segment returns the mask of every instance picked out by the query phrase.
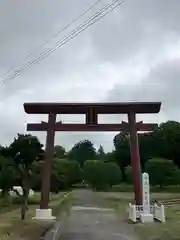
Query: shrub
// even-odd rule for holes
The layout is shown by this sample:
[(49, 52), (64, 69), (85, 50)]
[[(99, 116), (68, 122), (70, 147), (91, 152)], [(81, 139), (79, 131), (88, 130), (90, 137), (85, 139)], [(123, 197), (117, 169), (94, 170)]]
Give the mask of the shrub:
[(131, 166), (127, 166), (125, 169), (126, 181), (128, 184), (132, 184), (133, 182), (132, 171), (132, 167)]
[[(72, 185), (81, 181), (82, 181), (82, 171), (78, 163), (74, 161), (70, 161), (65, 159), (61, 159), (55, 158), (53, 161), (52, 167), (51, 178), (51, 192), (53, 192), (57, 193), (61, 190), (63, 190), (67, 189), (72, 186)], [(36, 190), (40, 190), (41, 186), (41, 176), (42, 166), (43, 162), (39, 162), (34, 165), (33, 174), (33, 180), (32, 178), (33, 184), (33, 189)]]
[(163, 186), (179, 184), (180, 182), (180, 171), (171, 160), (163, 159), (152, 159), (148, 161), (145, 166), (145, 171), (149, 173), (150, 180), (150, 184), (154, 185), (158, 185), (162, 188)]
[(94, 189), (99, 190), (106, 190), (116, 184), (120, 182), (121, 178), (121, 174), (120, 169), (115, 163), (106, 163), (102, 161), (98, 160), (89, 160), (85, 162), (84, 167), (84, 178), (89, 185)]

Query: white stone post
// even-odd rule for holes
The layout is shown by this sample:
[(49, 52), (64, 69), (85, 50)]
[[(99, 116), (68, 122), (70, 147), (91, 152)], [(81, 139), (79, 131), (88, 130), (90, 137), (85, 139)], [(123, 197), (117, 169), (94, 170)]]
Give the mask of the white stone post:
[(149, 181), (149, 177), (148, 173), (143, 173), (142, 176), (142, 196), (143, 200), (142, 198), (143, 206), (143, 213), (140, 214), (140, 218), (142, 222), (153, 222), (153, 216), (150, 212), (150, 192)]
[(149, 181), (149, 177), (148, 173), (143, 173), (142, 176), (142, 189), (143, 205), (143, 212), (149, 214), (150, 212), (150, 196)]

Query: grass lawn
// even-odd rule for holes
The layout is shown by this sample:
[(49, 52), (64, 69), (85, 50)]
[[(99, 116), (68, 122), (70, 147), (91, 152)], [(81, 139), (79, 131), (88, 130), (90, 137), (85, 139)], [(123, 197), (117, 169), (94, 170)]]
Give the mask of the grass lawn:
[[(25, 221), (21, 221), (20, 218), (20, 206), (17, 202), (17, 198), (13, 200), (14, 204), (10, 204), (8, 209), (8, 206), (1, 210), (0, 215), (0, 239), (7, 240), (38, 240), (45, 230), (46, 231), (53, 223), (54, 222), (32, 220), (32, 217), (36, 216), (35, 215), (35, 210), (39, 205), (38, 203), (40, 199), (40, 194), (35, 194), (35, 196), (34, 196), (29, 199), (28, 214), (27, 218)], [(53, 210), (53, 215), (55, 216), (60, 215), (62, 211), (67, 209), (68, 205), (67, 201), (64, 201), (61, 205), (60, 203), (64, 194), (65, 193), (59, 193), (59, 194), (51, 196), (50, 206)]]
[[(166, 223), (160, 223), (156, 222), (151, 224), (136, 224), (134, 225), (136, 233), (140, 240), (180, 240), (180, 205), (178, 206), (165, 207), (166, 221)], [(111, 192), (113, 193), (108, 192), (104, 193), (96, 192), (98, 193), (94, 193), (94, 197), (100, 206), (107, 207), (111, 207), (115, 208), (118, 215), (122, 220), (127, 220), (128, 216), (126, 210), (128, 206), (129, 201), (131, 200), (133, 195), (130, 193), (119, 193)], [(154, 199), (161, 200), (166, 199), (179, 198), (180, 200), (180, 193), (154, 193), (150, 196)]]
[(167, 207), (165, 210), (166, 218), (166, 222), (164, 223), (159, 223), (143, 224), (145, 225), (139, 224), (135, 225), (135, 229), (138, 235), (140, 240), (145, 240), (143, 239), (150, 240), (180, 240), (180, 206), (170, 206), (172, 207)]

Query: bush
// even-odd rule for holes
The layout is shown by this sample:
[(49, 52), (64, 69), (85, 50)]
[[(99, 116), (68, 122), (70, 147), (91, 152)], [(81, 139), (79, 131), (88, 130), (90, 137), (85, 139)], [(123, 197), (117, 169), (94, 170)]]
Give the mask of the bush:
[[(78, 163), (74, 161), (70, 161), (68, 160), (55, 158), (53, 161), (52, 167), (51, 180), (51, 192), (57, 193), (61, 190), (65, 190), (69, 188), (74, 184), (79, 182), (82, 181), (82, 171)], [(40, 190), (41, 188), (41, 176), (42, 166), (43, 162), (39, 162), (34, 165), (33, 173), (33, 177), (32, 182), (33, 180), (33, 185), (32, 189), (35, 190)]]
[[(154, 185), (153, 187), (150, 183), (150, 192), (157, 193), (180, 193), (180, 185), (173, 185), (165, 186), (162, 188), (161, 189), (159, 185)], [(128, 184), (124, 183), (123, 183), (121, 184), (120, 184), (112, 186), (112, 189), (109, 190), (112, 192), (131, 192), (131, 194), (134, 190), (133, 189), (133, 185)]]
[(133, 192), (133, 185), (128, 184), (124, 183), (121, 184), (115, 185), (114, 185), (111, 190), (111, 191), (116, 192)]
[(121, 178), (121, 174), (120, 169), (115, 163), (106, 163), (102, 161), (98, 160), (89, 160), (85, 162), (84, 167), (84, 178), (87, 183), (94, 189), (99, 190), (106, 190), (113, 186), (114, 185), (120, 182)]
[(148, 161), (145, 166), (145, 171), (149, 173), (150, 183), (152, 185), (158, 185), (162, 188), (163, 186), (174, 185), (178, 185), (180, 182), (180, 171), (174, 164), (171, 160), (163, 159), (152, 159)]
[(133, 182), (132, 169), (132, 167), (131, 166), (127, 166), (125, 169), (126, 181), (128, 184), (132, 184)]

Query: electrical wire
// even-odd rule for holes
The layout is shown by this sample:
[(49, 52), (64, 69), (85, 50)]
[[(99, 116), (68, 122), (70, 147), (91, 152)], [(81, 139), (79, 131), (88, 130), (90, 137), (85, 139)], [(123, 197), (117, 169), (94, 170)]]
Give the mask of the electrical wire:
[[(100, 15), (105, 10), (110, 7), (113, 7), (111, 6), (120, 0), (115, 0), (110, 4), (108, 4), (104, 7), (98, 12), (91, 17), (87, 20), (84, 23), (84, 24), (80, 24), (77, 29), (72, 31), (69, 35), (63, 38), (63, 40), (59, 40), (55, 45), (53, 48), (49, 49), (48, 48), (45, 52), (41, 53), (39, 57), (25, 65), (24, 68), (18, 69), (20, 70), (15, 71), (15, 73), (9, 77), (4, 79), (0, 85), (0, 86), (2, 85), (4, 81), (10, 80), (20, 74), (23, 70), (32, 65), (39, 62), (42, 59), (47, 56), (56, 49), (52, 49), (55, 48), (56, 48), (58, 44), (65, 40), (65, 43), (59, 44), (61, 45), (57, 47), (59, 47), (63, 45), (67, 42), (68, 39), (67, 39), (69, 36), (71, 40), (73, 37), (71, 35), (81, 28), (85, 26), (85, 24), (86, 24), (90, 22), (88, 21), (92, 20)], [(75, 36), (77, 35), (76, 33)], [(84, 28), (83, 30), (85, 30)]]
[[(79, 19), (85, 15), (101, 2), (103, 0), (97, 0), (97, 1), (84, 11), (77, 17), (66, 25), (56, 33), (49, 39), (44, 42), (36, 49), (32, 52), (30, 53), (18, 63), (21, 64), (34, 54), (34, 52), (35, 52), (42, 48), (47, 44), (52, 41), (52, 39), (56, 38), (59, 35), (67, 29), (73, 24), (79, 20)], [(12, 71), (13, 71), (15, 67), (11, 67), (9, 70), (2, 75), (1, 76), (0, 78), (4, 77), (6, 75)]]
[[(52, 52), (54, 52), (54, 48), (59, 47), (58, 45), (60, 44), (64, 45), (64, 40), (66, 43), (66, 40), (78, 31), (82, 29), (85, 25), (89, 24), (90, 22), (91, 21), (98, 17), (101, 14), (108, 8), (112, 6), (112, 2), (111, 4), (108, 4), (103, 7), (99, 12), (97, 12), (82, 24), (80, 24), (77, 28), (67, 35), (61, 39), (57, 41), (53, 47), (45, 50), (44, 52), (40, 53), (39, 57), (38, 57), (34, 60), (30, 61), (29, 63), (24, 66), (25, 68), (34, 63), (39, 62), (39, 59), (40, 57), (40, 61), (45, 56), (50, 54), (52, 50)], [(113, 4), (119, 1), (120, 0), (113, 0)], [(16, 73), (19, 74), (19, 71)], [(20, 70), (21, 72), (21, 69)]]
[(0, 83), (0, 87), (1, 87), (8, 82), (8, 81), (13, 79), (23, 71), (25, 71), (23, 70), (30, 67), (33, 65), (38, 63), (53, 52), (57, 50), (57, 48), (58, 48), (64, 45), (77, 36), (82, 32), (91, 26), (102, 18), (106, 16), (108, 13), (112, 11), (124, 2), (122, 1), (120, 2), (119, 0), (115, 0), (110, 3), (112, 4), (108, 4), (99, 11), (92, 16), (82, 24), (81, 23), (78, 27), (65, 37), (57, 42), (54, 47), (47, 50), (40, 54), (41, 55), (34, 60), (28, 63), (22, 68), (18, 70), (12, 75), (10, 77), (6, 78)]

